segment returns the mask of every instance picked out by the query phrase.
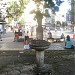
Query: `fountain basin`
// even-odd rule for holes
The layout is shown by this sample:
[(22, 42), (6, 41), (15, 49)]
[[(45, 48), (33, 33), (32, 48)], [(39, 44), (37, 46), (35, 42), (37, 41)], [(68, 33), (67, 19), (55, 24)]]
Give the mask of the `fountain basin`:
[(44, 40), (32, 40), (30, 46), (31, 49), (34, 49), (40, 51), (44, 50), (48, 48), (49, 48), (50, 44), (50, 43)]

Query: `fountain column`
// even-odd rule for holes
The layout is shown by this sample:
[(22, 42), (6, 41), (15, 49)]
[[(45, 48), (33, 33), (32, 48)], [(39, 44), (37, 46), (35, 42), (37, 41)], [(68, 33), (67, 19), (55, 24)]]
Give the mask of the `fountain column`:
[(44, 64), (44, 50), (48, 48), (49, 48), (50, 43), (44, 40), (32, 40), (30, 46), (31, 49), (35, 49), (36, 55), (36, 66), (34, 68), (35, 73), (38, 75), (42, 74), (43, 75), (43, 74), (46, 75), (44, 74), (49, 75), (51, 72), (52, 74), (52, 65), (46, 64)]
[(44, 51), (36, 51), (36, 58), (37, 66), (41, 66), (40, 67), (44, 65)]
[[(38, 27), (36, 29), (36, 35), (38, 41), (39, 39), (38, 44), (42, 39), (43, 41), (43, 34), (42, 21), (43, 16), (39, 10), (38, 11), (39, 14), (37, 14), (37, 19)], [(43, 66), (44, 64), (44, 50), (41, 50), (41, 46), (39, 51), (37, 48), (36, 52), (36, 56), (37, 66)], [(42, 43), (42, 42), (41, 41), (41, 43)]]

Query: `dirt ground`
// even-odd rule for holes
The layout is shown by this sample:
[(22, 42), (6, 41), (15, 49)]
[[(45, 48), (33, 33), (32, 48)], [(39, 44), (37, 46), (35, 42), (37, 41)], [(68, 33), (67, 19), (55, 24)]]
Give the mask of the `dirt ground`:
[[(22, 52), (18, 51), (1, 51), (0, 54), (0, 75), (35, 75), (33, 71), (33, 68), (36, 64), (36, 58), (35, 51), (20, 51)], [(53, 72), (54, 70), (53, 75), (74, 75), (75, 73), (75, 56), (74, 58), (75, 54), (75, 51), (71, 50), (66, 50), (62, 51), (64, 50), (60, 51), (59, 50), (57, 51), (45, 51), (45, 58), (44, 63), (47, 64), (52, 64), (53, 70)]]

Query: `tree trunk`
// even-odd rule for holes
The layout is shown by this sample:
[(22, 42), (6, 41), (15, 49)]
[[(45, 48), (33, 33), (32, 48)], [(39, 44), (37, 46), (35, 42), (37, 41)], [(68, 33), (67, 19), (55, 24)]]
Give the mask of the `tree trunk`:
[(43, 34), (42, 21), (42, 17), (40, 20), (39, 18), (37, 19), (38, 27), (36, 29), (36, 33), (37, 39), (42, 40), (43, 40)]

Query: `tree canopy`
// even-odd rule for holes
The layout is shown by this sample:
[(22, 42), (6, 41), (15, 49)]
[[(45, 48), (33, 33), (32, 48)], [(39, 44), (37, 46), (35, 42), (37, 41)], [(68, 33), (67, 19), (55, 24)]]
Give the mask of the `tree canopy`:
[[(25, 4), (26, 6), (28, 2), (29, 3), (30, 0), (19, 0), (18, 4), (17, 1), (13, 1), (8, 3), (9, 6), (6, 11), (8, 15), (6, 16), (9, 17), (14, 18), (14, 14), (15, 15), (20, 17), (22, 14), (23, 12), (24, 14)], [(44, 4), (44, 8), (51, 8), (53, 12), (58, 11), (59, 11), (59, 7), (63, 1), (59, 0), (54, 0), (57, 2), (55, 3), (54, 4), (53, 0), (32, 0), (36, 3), (40, 3), (39, 4), (44, 1), (45, 3)]]
[(59, 0), (55, 0), (55, 2), (52, 0), (33, 0), (34, 2), (39, 3), (42, 1), (45, 1), (44, 8), (52, 8), (53, 13), (54, 12), (59, 11), (59, 6), (65, 1)]
[(31, 0), (19, 0), (19, 2), (15, 1), (13, 1), (6, 4), (9, 5), (9, 6), (6, 11), (7, 12), (7, 16), (6, 17), (10, 18), (8, 19), (12, 18), (13, 20), (14, 16), (20, 17), (22, 14), (23, 12), (24, 14), (25, 5)]
[(25, 4), (29, 3), (28, 2), (28, 0), (27, 1), (23, 0), (19, 0), (18, 4), (16, 1), (13, 1), (8, 3), (9, 7), (7, 9), (7, 13), (9, 14), (11, 14), (14, 15), (12, 14), (17, 15), (21, 15), (21, 13), (23, 13), (25, 8)]

